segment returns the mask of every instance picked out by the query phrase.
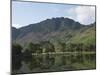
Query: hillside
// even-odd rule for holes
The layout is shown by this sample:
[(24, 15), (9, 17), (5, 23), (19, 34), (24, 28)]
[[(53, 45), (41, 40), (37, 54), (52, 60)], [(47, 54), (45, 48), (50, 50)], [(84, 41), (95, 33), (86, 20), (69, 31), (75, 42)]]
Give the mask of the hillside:
[(51, 41), (53, 43), (60, 41), (66, 43), (66, 44), (69, 43), (88, 43), (86, 44), (91, 43), (95, 43), (95, 23), (90, 25), (83, 25), (78, 22), (75, 21), (71, 19), (67, 18), (59, 17), (61, 18), (57, 18), (47, 19), (39, 23), (33, 24), (31, 24), (27, 26), (17, 29), (13, 27), (12, 28), (12, 36), (13, 42), (15, 41), (20, 44), (22, 44), (22, 45), (30, 42), (37, 43), (43, 41)]

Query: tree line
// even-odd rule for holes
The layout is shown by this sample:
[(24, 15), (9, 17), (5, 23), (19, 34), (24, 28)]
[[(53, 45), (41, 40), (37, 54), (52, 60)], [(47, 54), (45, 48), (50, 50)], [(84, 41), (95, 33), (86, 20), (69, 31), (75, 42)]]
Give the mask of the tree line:
[(94, 44), (90, 44), (86, 45), (82, 43), (69, 43), (67, 44), (63, 42), (59, 42), (56, 46), (52, 43), (49, 41), (42, 41), (44, 42), (36, 43), (37, 44), (30, 42), (25, 49), (24, 47), (23, 47), (19, 44), (12, 44), (12, 51), (16, 51), (18, 48), (18, 54), (20, 51), (19, 50), (23, 51), (22, 50), (25, 52), (26, 50), (26, 52), (30, 51), (32, 53), (44, 53), (53, 52), (57, 52), (57, 47), (59, 47), (60, 51), (63, 52), (70, 52), (79, 51), (77, 52), (86, 51), (95, 51), (96, 46)]
[(16, 56), (14, 55), (20, 56), (21, 54), (26, 55), (31, 55), (33, 53), (43, 53), (56, 52), (60, 52), (58, 51), (63, 52), (89, 52), (94, 51), (95, 53), (95, 48), (96, 48), (95, 44), (90, 44), (86, 45), (82, 43), (69, 43), (67, 44), (63, 42), (60, 42), (56, 45), (52, 43), (49, 41), (43, 41), (39, 43), (34, 43), (30, 42), (26, 47), (27, 48), (25, 48), (18, 44), (12, 44), (12, 55)]

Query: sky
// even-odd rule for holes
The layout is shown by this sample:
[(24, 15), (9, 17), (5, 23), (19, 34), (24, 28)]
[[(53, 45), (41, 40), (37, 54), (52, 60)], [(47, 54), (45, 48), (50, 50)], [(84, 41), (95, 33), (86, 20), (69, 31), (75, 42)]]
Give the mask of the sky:
[(74, 5), (64, 4), (44, 3), (28, 2), (23, 2), (13, 1), (12, 4), (12, 26), (18, 28), (29, 25), (30, 24), (32, 24), (40, 22), (44, 20), (53, 18), (60, 17), (70, 18), (81, 23), (82, 24), (87, 25), (95, 22), (95, 6), (86, 6)]

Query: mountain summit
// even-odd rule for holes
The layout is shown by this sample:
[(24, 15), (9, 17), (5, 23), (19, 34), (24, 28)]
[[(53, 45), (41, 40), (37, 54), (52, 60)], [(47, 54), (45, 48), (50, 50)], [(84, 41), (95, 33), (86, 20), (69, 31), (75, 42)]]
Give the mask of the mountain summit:
[(60, 17), (56, 17), (58, 18), (47, 19), (38, 23), (27, 25), (29, 26), (22, 27), (18, 29), (17, 29), (13, 27), (12, 28), (12, 39), (17, 42), (20, 43), (27, 43), (31, 41), (34, 42), (46, 41), (47, 40), (55, 39), (55, 40), (63, 38), (61, 39), (66, 39), (64, 38), (68, 39), (69, 36), (71, 36), (70, 39), (73, 35), (74, 38), (75, 34), (76, 34), (80, 32), (88, 29), (92, 27), (93, 27), (94, 24), (88, 25), (87, 26), (85, 25), (80, 24), (80, 23), (68, 18)]

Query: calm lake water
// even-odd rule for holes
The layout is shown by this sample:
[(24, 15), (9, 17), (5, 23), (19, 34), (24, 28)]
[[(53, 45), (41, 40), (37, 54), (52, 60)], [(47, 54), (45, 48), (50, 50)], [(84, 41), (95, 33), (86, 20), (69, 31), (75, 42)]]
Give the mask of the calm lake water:
[(65, 71), (74, 70), (78, 70), (82, 69), (80, 70), (89, 69), (95, 69), (96, 67), (96, 57), (95, 53), (89, 54), (88, 53), (82, 54), (75, 53), (73, 54), (50, 54), (36, 55), (32, 55), (32, 57), (22, 58), (24, 59), (20, 61), (20, 65), (19, 65), (20, 67), (17, 71), (16, 69), (16, 73), (25, 73), (34, 72), (32, 73), (39, 72), (44, 72), (59, 71)]

